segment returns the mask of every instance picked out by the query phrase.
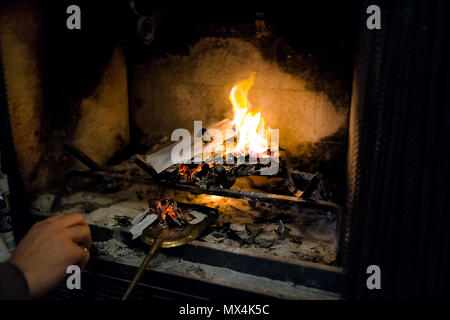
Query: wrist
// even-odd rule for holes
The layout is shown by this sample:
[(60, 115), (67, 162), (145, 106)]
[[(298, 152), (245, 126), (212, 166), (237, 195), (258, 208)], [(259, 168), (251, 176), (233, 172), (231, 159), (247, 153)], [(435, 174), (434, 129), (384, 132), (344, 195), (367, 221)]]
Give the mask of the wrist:
[(19, 299), (30, 299), (30, 289), (28, 281), (20, 267), (13, 263), (8, 261), (0, 264), (0, 297), (3, 299), (10, 299), (14, 300)]

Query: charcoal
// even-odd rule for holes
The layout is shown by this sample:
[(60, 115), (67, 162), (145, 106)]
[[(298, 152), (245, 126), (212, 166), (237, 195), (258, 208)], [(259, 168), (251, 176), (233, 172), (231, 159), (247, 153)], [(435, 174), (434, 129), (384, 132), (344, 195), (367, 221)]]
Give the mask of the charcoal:
[(118, 226), (125, 227), (130, 227), (131, 225), (131, 218), (127, 216), (114, 216), (114, 218)]
[(272, 231), (272, 232), (277, 234), (280, 238), (284, 238), (285, 228), (282, 220), (280, 220), (279, 219), (278, 224)]
[(207, 175), (210, 170), (210, 166), (206, 163), (202, 163), (201, 166), (201, 170), (197, 172), (194, 174), (195, 176), (200, 178)]
[(205, 178), (205, 183), (207, 187), (215, 186), (219, 186), (225, 188), (229, 188), (233, 185), (234, 181), (229, 179), (226, 171), (224, 167), (220, 164), (215, 164), (212, 169), (210, 169)]
[[(174, 200), (164, 199), (160, 201), (154, 200), (149, 200), (149, 213), (156, 213), (158, 216), (158, 222), (165, 224), (171, 224), (171, 222), (175, 223), (176, 225), (181, 226), (186, 223), (182, 215), (181, 216), (181, 211), (178, 207), (176, 202)], [(167, 219), (168, 216), (171, 219)]]
[(256, 166), (258, 165), (252, 164), (247, 164), (245, 165), (240, 165), (235, 167), (231, 170), (233, 175), (233, 176), (240, 177), (248, 176), (253, 175), (256, 173)]

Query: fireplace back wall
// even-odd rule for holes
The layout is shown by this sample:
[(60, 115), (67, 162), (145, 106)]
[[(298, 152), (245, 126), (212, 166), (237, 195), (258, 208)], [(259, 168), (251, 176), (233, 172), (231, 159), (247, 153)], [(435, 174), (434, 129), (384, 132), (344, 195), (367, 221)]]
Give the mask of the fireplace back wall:
[(203, 38), (191, 48), (189, 55), (185, 56), (177, 55), (150, 61), (136, 67), (132, 81), (133, 101), (137, 107), (136, 114), (136, 124), (143, 133), (151, 137), (165, 136), (177, 128), (192, 128), (194, 120), (202, 120), (207, 123), (219, 121), (226, 117), (233, 119), (232, 107), (228, 99), (232, 86), (237, 82), (248, 78), (252, 72), (256, 72), (254, 85), (249, 94), (249, 101), (258, 109), (260, 108), (265, 119), (272, 128), (280, 128), (281, 145), (299, 155), (298, 144), (302, 142), (318, 142), (322, 138), (332, 135), (345, 125), (347, 116), (345, 106), (335, 106), (323, 92), (308, 90), (306, 81), (285, 72), (274, 62), (264, 59), (259, 49), (250, 42), (241, 39)]
[(342, 12), (346, 22), (336, 21), (337, 30), (332, 28), (328, 21), (336, 18), (320, 9), (320, 5), (308, 5), (298, 14), (289, 13), (291, 8), (286, 7), (281, 11), (276, 8), (241, 7), (242, 11), (226, 8), (186, 6), (174, 6), (169, 8), (155, 34), (155, 39), (150, 46), (137, 46), (130, 52), (129, 83), (130, 104), (133, 111), (135, 128), (144, 143), (151, 146), (177, 128), (193, 130), (193, 120), (202, 120), (204, 124), (214, 123), (225, 118), (233, 119), (233, 108), (229, 100), (229, 94), (233, 85), (255, 73), (255, 82), (249, 93), (249, 100), (255, 110), (261, 110), (268, 126), (280, 130), (280, 145), (292, 154), (302, 169), (310, 171), (336, 169), (344, 173), (353, 52), (353, 37), (350, 27), (352, 19), (351, 12)]

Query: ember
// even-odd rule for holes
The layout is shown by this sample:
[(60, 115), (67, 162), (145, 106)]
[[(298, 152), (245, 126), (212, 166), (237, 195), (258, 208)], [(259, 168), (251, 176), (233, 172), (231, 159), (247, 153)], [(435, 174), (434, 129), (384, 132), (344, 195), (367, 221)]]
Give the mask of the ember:
[(199, 172), (208, 170), (208, 167), (212, 167), (214, 165), (209, 165), (205, 163), (201, 163), (195, 168), (191, 169), (188, 165), (184, 164), (181, 164), (179, 167), (178, 171), (178, 175), (187, 177), (188, 182), (192, 182), (195, 174), (197, 174)]
[(164, 199), (160, 201), (153, 201), (153, 204), (149, 203), (150, 207), (149, 208), (149, 213), (156, 213), (160, 217), (161, 221), (165, 223), (167, 216), (171, 217), (174, 222), (181, 226), (185, 223), (184, 219), (181, 214), (181, 210), (177, 207), (177, 203), (173, 200)]

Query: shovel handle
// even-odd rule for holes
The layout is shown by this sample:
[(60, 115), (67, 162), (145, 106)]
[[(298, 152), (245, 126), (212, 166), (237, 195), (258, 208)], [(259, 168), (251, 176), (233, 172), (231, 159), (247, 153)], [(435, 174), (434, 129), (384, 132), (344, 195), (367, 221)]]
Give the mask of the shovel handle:
[(153, 244), (149, 252), (144, 260), (141, 265), (139, 269), (128, 288), (126, 292), (122, 298), (123, 301), (127, 299), (131, 293), (134, 288), (137, 284), (143, 273), (147, 268), (154, 255), (156, 252), (160, 247), (163, 241), (164, 240), (159, 237), (158, 237)]

